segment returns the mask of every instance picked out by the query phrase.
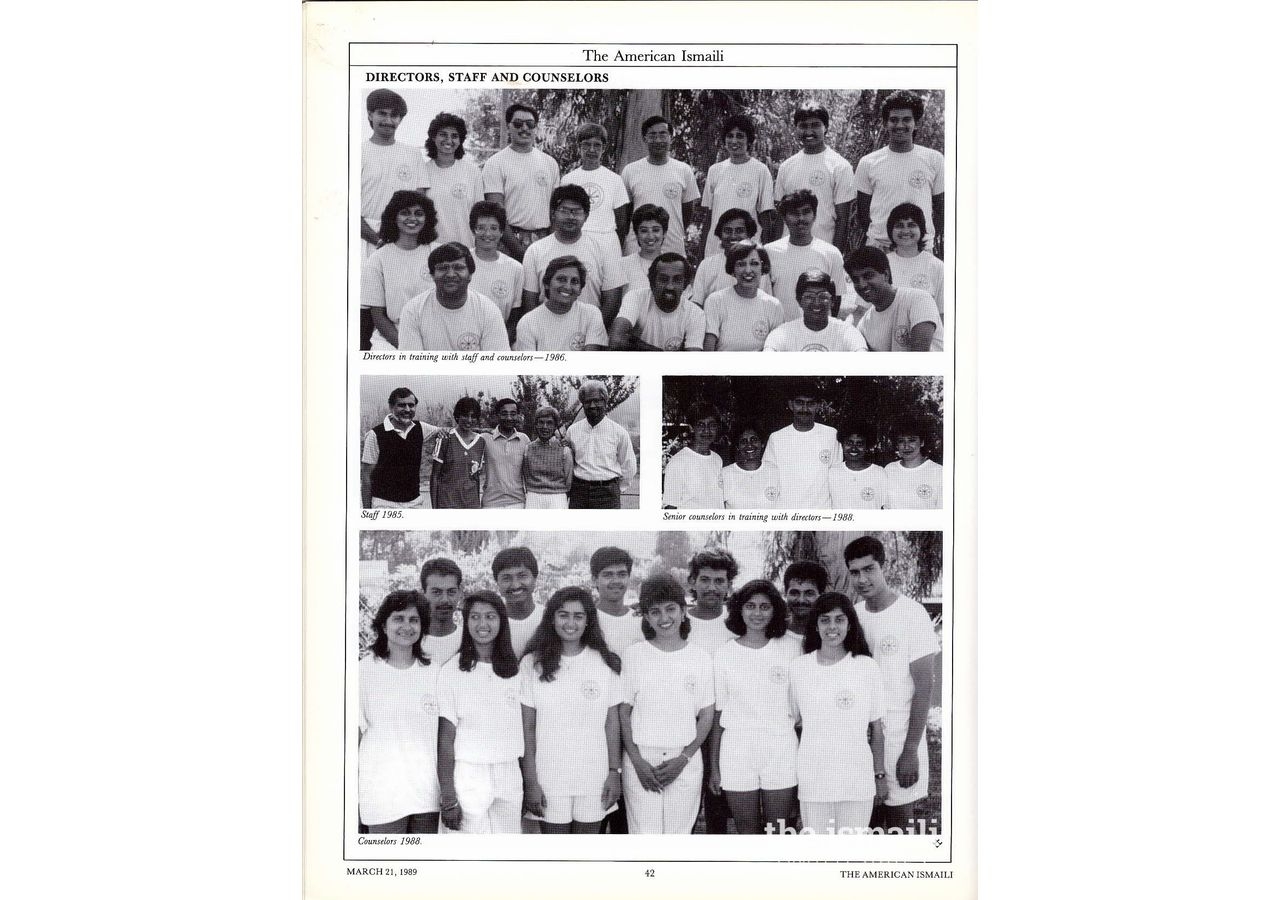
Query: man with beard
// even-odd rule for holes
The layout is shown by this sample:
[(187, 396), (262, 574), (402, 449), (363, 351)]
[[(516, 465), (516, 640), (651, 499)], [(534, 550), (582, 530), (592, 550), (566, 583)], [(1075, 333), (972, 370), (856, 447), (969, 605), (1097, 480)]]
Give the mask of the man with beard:
[(941, 321), (934, 299), (927, 291), (893, 285), (889, 261), (885, 253), (874, 247), (865, 247), (851, 253), (847, 261), (850, 279), (858, 296), (871, 305), (856, 323), (870, 350), (882, 352), (940, 352), (943, 348)]
[(796, 285), (796, 293), (803, 317), (786, 322), (774, 329), (765, 340), (764, 351), (799, 351), (812, 352), (865, 351), (867, 347), (865, 339), (852, 325), (832, 316), (832, 304), (835, 298), (835, 284), (827, 273), (818, 269), (810, 269), (801, 274)]
[(509, 131), (509, 146), (494, 154), (485, 164), (483, 170), (483, 187), (486, 200), (501, 204), (506, 211), (507, 223), (503, 238), (504, 247), (513, 259), (521, 261), (528, 246), (549, 233), (548, 206), (551, 193), (559, 182), (559, 166), (555, 159), (534, 147), (539, 114), (531, 106), (515, 103), (506, 108), (505, 118)]
[(539, 570), (537, 559), (529, 548), (521, 546), (502, 549), (494, 558), (491, 565), (492, 575), (504, 602), (509, 620), (512, 646), (517, 658), (522, 656), (541, 618), (536, 612), (535, 596)]
[(796, 379), (789, 393), (788, 405), (793, 423), (769, 435), (763, 462), (775, 465), (781, 476), (780, 496), (775, 507), (781, 509), (825, 509), (830, 507), (828, 488), (828, 468), (840, 462), (841, 456), (836, 430), (815, 420), (819, 402), (817, 388), (808, 380)]
[(904, 91), (895, 91), (882, 104), (881, 119), (889, 138), (888, 145), (871, 152), (859, 160), (854, 176), (856, 192), (856, 228), (866, 231), (866, 245), (887, 251), (893, 247), (887, 229), (889, 213), (899, 204), (908, 203), (932, 212), (931, 228), (922, 235), (926, 251), (934, 250), (944, 230), (945, 166), (943, 155), (936, 150), (914, 144), (915, 132), (924, 115), (924, 103), (919, 97)]
[(788, 629), (786, 637), (802, 645), (809, 617), (817, 598), (826, 591), (829, 580), (825, 567), (813, 560), (800, 560), (790, 564), (783, 574), (784, 594), (788, 609)]
[(402, 96), (388, 89), (381, 88), (371, 91), (365, 103), (372, 135), (361, 147), (361, 234), (365, 257), (378, 246), (381, 217), (393, 193), (398, 190), (413, 190), (427, 196), (429, 182), (427, 165), (419, 148), (396, 142), (396, 132), (407, 112), (407, 105)]
[(400, 350), (475, 351), (508, 350), (510, 345), (500, 311), (490, 299), (468, 287), (477, 266), (470, 250), (460, 243), (450, 242), (433, 250), (427, 260), (435, 287), (410, 300), (402, 311), (398, 334)]
[(421, 591), (425, 597), (428, 618), (420, 644), (423, 654), (438, 667), (460, 650), (462, 630), (455, 621), (454, 615), (461, 596), (462, 572), (456, 562), (446, 558), (432, 558), (423, 564), (420, 574)]
[(586, 274), (577, 302), (599, 308), (607, 325), (615, 315), (626, 285), (618, 252), (605, 241), (613, 242), (613, 238), (583, 232), (583, 225), (590, 213), (591, 203), (585, 187), (575, 184), (565, 184), (553, 189), (550, 201), (550, 211), (553, 233), (538, 240), (528, 247), (523, 260), (523, 307), (526, 312), (533, 310), (540, 302), (543, 277), (551, 260), (573, 255), (582, 263)]
[(431, 463), (429, 454), (423, 452), (428, 428), (433, 436), (439, 429), (433, 426), (418, 422), (415, 417), (418, 400), (408, 387), (398, 387), (388, 397), (389, 413), (380, 425), (367, 432), (362, 448), (361, 465), (361, 484), (362, 508), (430, 508), (430, 485)]
[(621, 509), (621, 483), (636, 474), (637, 467), (635, 454), (628, 431), (607, 416), (608, 392), (604, 383), (596, 380), (584, 381), (579, 390), (579, 399), (584, 417), (567, 428), (566, 439), (574, 451), (573, 481), (569, 493), (569, 509)]
[(706, 328), (705, 313), (684, 295), (694, 273), (692, 267), (684, 257), (674, 253), (663, 253), (656, 258), (649, 268), (649, 288), (628, 291), (610, 329), (610, 350), (670, 351), (702, 351)]
[(523, 508), (525, 504), (525, 492), (522, 474), (524, 456), (530, 442), (530, 438), (517, 428), (522, 419), (518, 403), (512, 398), (502, 398), (495, 405), (498, 425), (492, 432), (482, 432), (481, 436), (485, 443), (485, 460), (486, 486), (482, 501), (483, 508)]
[[(645, 204), (654, 204), (668, 213), (670, 223), (663, 246), (664, 251), (686, 255), (686, 227), (692, 220), (695, 202), (699, 199), (700, 193), (693, 170), (687, 163), (670, 158), (670, 149), (672, 134), (670, 123), (661, 114), (646, 118), (640, 128), (648, 153), (646, 158), (635, 160), (624, 167), (621, 176), (630, 198), (633, 210)], [(637, 246), (634, 236), (628, 235), (626, 252), (634, 252)]]
[(830, 276), (834, 285), (833, 311), (839, 309), (840, 297), (845, 291), (845, 273), (840, 252), (831, 244), (813, 235), (814, 216), (818, 206), (817, 198), (810, 190), (802, 189), (786, 195), (779, 201), (779, 209), (787, 226), (788, 235), (765, 246), (770, 262), (773, 295), (781, 302), (786, 320), (801, 318), (801, 313), (796, 294), (796, 286), (800, 275), (808, 270), (816, 268)]
[(848, 544), (843, 555), (858, 599), (855, 612), (886, 685), (886, 711), (882, 719), (884, 738), (884, 767), (890, 791), (883, 805), (876, 806), (869, 824), (887, 829), (900, 828), (904, 834), (911, 825), (915, 803), (928, 795), (929, 763), (925, 733), (935, 677), (935, 656), (942, 649), (928, 612), (918, 602), (901, 596), (887, 585), (885, 574), (886, 557), (883, 543), (873, 536), (863, 536)]
[(779, 167), (775, 188), (778, 198), (802, 189), (812, 191), (817, 200), (813, 233), (819, 239), (843, 251), (846, 247), (849, 217), (856, 194), (853, 168), (851, 163), (825, 144), (830, 118), (828, 111), (817, 103), (806, 102), (796, 109), (792, 119), (800, 151), (782, 162)]

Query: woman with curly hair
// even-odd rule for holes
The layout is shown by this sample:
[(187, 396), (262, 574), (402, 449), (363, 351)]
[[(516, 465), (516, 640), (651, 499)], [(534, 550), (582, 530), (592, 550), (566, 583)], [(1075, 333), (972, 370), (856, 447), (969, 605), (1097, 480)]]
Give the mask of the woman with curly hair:
[(371, 624), (374, 637), (369, 653), (359, 663), (360, 727), (358, 773), (360, 818), (371, 833), (435, 833), (438, 828), (440, 802), (436, 774), (437, 730), (437, 668), (421, 651), (420, 640), (423, 632), (425, 597), (416, 590), (398, 590), (386, 595)]
[(379, 234), (380, 246), (364, 261), (361, 279), (362, 321), (366, 310), (375, 332), (371, 334), (370, 345), (373, 350), (393, 350), (399, 347), (398, 327), (402, 311), (410, 299), (434, 287), (428, 260), (432, 250), (439, 246), (436, 229), (437, 215), (434, 203), (419, 191), (401, 190), (394, 193), (383, 212)]
[(492, 591), (478, 591), (464, 598), (462, 614), (464, 627), (460, 651), (442, 665), (438, 681), (439, 709), (438, 770), (441, 818), (448, 829), (468, 833), (519, 833), (522, 786), (519, 760), (524, 752), (518, 663), (512, 648), (509, 622), (501, 596)]
[(466, 122), (455, 114), (444, 112), (435, 116), (429, 124), (426, 150), (430, 159), (426, 165), (428, 187), (439, 217), (439, 231), (441, 242), (456, 241), (474, 249), (474, 241), (469, 222), (470, 212), (474, 204), (484, 201), (481, 169), (471, 160), (465, 158), (464, 142), (467, 136)]
[(525, 752), (522, 762), (525, 812), (542, 822), (543, 833), (598, 833), (604, 816), (614, 808), (621, 795), (622, 754), (618, 715), (621, 698), (620, 659), (606, 644), (590, 592), (579, 586), (560, 588), (550, 598), (521, 663)]

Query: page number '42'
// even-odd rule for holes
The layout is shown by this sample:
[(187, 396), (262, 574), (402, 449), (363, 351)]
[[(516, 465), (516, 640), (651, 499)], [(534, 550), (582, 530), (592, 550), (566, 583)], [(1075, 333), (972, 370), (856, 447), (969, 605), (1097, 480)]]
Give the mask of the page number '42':
[(655, 877), (655, 869), (645, 869), (644, 872), (645, 877), (650, 878)]

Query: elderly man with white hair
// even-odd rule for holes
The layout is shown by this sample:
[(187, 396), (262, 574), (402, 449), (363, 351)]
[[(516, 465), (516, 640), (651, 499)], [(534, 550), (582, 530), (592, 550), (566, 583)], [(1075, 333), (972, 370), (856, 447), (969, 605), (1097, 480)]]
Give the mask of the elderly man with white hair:
[(621, 483), (636, 474), (637, 464), (629, 433), (619, 424), (606, 416), (608, 391), (606, 385), (596, 379), (583, 382), (579, 390), (579, 399), (585, 416), (568, 427), (566, 438), (574, 453), (573, 483), (569, 491), (569, 509), (621, 509)]

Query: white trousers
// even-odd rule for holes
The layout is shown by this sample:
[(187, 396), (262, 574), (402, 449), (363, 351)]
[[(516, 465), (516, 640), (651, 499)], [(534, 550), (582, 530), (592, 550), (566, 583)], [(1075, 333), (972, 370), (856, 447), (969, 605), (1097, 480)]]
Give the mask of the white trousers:
[(815, 802), (800, 801), (801, 816), (804, 833), (852, 835), (856, 830), (868, 827), (874, 806), (874, 800), (861, 801)]
[[(700, 803), (703, 766), (701, 753), (695, 752), (677, 780), (659, 792), (651, 792), (642, 787), (628, 755), (624, 760), (623, 786), (629, 834), (691, 834), (696, 821)], [(653, 766), (680, 755), (684, 747), (667, 748), (639, 746), (640, 756)]]

